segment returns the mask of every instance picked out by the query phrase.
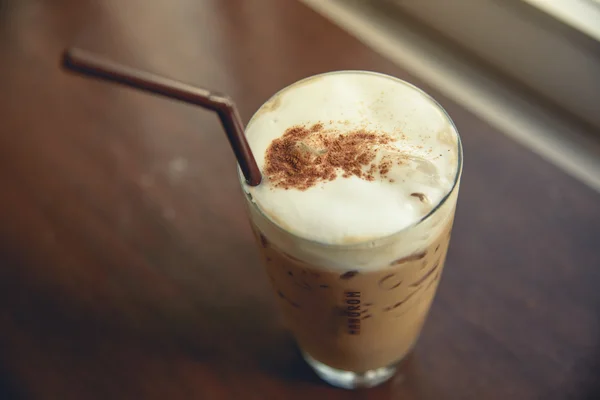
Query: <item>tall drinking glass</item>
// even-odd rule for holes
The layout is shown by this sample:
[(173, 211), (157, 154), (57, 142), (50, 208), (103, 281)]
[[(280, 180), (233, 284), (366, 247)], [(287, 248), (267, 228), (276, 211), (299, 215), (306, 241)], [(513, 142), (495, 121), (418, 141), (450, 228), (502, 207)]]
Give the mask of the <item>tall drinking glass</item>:
[(361, 71), (339, 71), (307, 78), (280, 91), (258, 110), (247, 126), (246, 135), (263, 175), (263, 182), (255, 187), (248, 186), (240, 174), (252, 226), (280, 309), (307, 362), (322, 379), (335, 386), (347, 388), (370, 387), (384, 382), (394, 374), (396, 365), (411, 351), (418, 338), (440, 282), (450, 239), (462, 167), (462, 148), (457, 129), (442, 107), (424, 92), (401, 80), (381, 74)]

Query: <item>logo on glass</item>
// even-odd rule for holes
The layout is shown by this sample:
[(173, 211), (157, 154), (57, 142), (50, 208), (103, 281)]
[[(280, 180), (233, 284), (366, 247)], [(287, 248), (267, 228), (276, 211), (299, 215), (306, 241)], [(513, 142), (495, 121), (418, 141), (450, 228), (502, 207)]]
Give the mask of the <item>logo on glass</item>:
[(361, 327), (360, 321), (361, 305), (361, 291), (346, 291), (344, 300), (345, 306), (345, 314), (347, 318), (347, 332), (352, 335), (359, 335)]

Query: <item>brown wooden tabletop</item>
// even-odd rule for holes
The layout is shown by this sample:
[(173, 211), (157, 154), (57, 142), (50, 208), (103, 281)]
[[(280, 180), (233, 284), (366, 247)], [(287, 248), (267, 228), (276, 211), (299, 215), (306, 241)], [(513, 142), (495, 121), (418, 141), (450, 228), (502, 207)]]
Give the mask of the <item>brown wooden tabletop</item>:
[[(0, 9), (0, 399), (576, 399), (600, 397), (600, 196), (378, 55), (300, 3), (289, 0), (129, 0), (1, 0)], [(419, 85), (438, 99), (453, 117), (464, 139), (465, 165), (456, 223), (444, 279), (418, 346), (395, 379), (375, 389), (352, 392), (332, 388), (318, 380), (301, 359), (280, 320), (247, 222), (233, 156), (215, 115), (193, 107), (62, 73), (57, 64), (63, 47), (73, 44), (173, 78), (227, 92), (237, 100), (244, 121), (275, 91), (307, 75), (338, 69), (366, 69), (392, 74)]]

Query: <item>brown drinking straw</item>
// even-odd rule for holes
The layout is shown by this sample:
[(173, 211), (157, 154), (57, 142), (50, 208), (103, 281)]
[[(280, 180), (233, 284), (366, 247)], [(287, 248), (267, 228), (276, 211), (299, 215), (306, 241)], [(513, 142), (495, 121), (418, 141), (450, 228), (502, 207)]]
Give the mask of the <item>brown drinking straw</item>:
[(229, 97), (160, 76), (144, 71), (125, 66), (80, 49), (73, 48), (66, 51), (63, 57), (63, 66), (67, 69), (87, 76), (99, 78), (107, 81), (116, 83), (199, 106), (216, 112), (219, 117), (241, 169), (248, 184), (255, 187), (260, 184), (262, 177), (260, 171), (246, 139), (243, 125), (235, 104)]

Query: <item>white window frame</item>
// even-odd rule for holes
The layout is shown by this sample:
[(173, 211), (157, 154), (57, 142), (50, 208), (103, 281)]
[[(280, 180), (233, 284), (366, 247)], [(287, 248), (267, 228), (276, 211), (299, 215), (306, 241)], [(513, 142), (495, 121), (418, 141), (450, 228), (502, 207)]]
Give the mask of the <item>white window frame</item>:
[[(438, 33), (502, 73), (540, 95), (551, 103), (593, 128), (600, 130), (600, 41), (596, 40), (596, 33), (600, 39), (600, 6), (592, 2), (599, 0), (376, 0), (388, 3), (401, 12)], [(575, 13), (589, 13), (589, 19), (577, 19)]]

